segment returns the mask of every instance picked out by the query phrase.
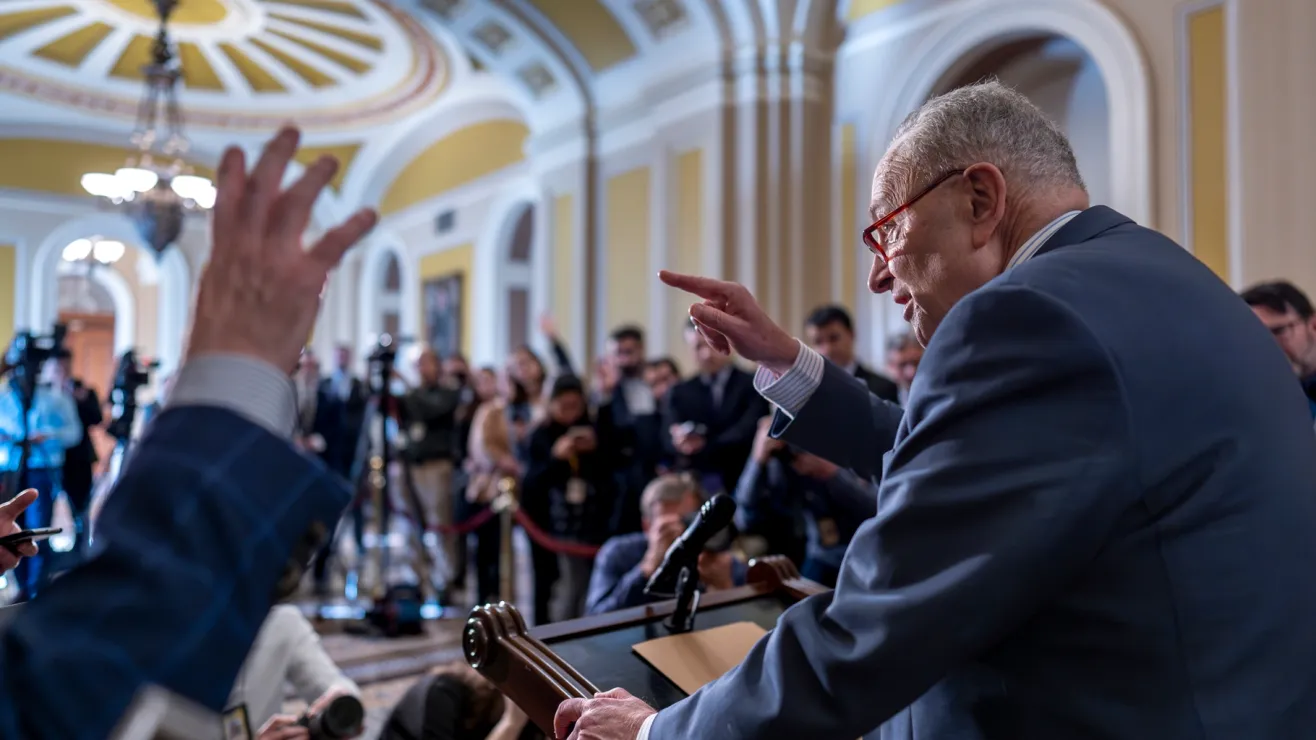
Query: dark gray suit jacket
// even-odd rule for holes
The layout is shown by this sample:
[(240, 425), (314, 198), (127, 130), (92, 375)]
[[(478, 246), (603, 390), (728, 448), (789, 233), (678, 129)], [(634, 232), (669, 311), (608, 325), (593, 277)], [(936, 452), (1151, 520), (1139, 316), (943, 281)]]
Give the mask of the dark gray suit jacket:
[(1102, 206), (1072, 219), (1037, 255), (958, 303), (934, 335), (914, 383), (904, 419), (846, 374), (829, 364), (823, 384), (783, 435), (791, 442), (881, 480), (878, 513), (854, 536), (835, 591), (794, 605), (737, 669), (655, 717), (650, 740), (686, 738), (851, 740), (867, 732), (887, 740), (1080, 740), (1088, 738), (1179, 740), (1300, 740), (1316, 737), (1316, 451), (1306, 406), (1273, 339), (1232, 291), (1178, 245)]

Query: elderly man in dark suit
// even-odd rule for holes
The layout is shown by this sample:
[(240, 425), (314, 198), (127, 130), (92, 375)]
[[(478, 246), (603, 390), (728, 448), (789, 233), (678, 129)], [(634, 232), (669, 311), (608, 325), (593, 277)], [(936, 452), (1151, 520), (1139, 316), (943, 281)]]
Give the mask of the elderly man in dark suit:
[(312, 327), (328, 272), (377, 219), (371, 211), (361, 212), (305, 250), (301, 242), (313, 203), (337, 169), (333, 158), (321, 158), (288, 190), (280, 189), (285, 169), (298, 147), (298, 132), (285, 129), (269, 145), (249, 176), (240, 150), (227, 150), (220, 164), (211, 257), (200, 283), (187, 357), (163, 410), (138, 443), (101, 514), (93, 556), (54, 582), (22, 611), (0, 638), (0, 738), (7, 740), (87, 740), (107, 738), (139, 689), (153, 683), (215, 711), (222, 710), (243, 661), (277, 595), (292, 586), (350, 498), (340, 479), (290, 444), (297, 410), (290, 376)]
[(1290, 367), (1268, 332), (1226, 285), (1178, 245), (1106, 207), (1090, 207), (1070, 146), (1057, 127), (1021, 95), (990, 81), (953, 91), (927, 103), (904, 123), (875, 173), (868, 244), (874, 255), (869, 288), (892, 294), (926, 350), (904, 413), (773, 325), (743, 286), (665, 273), (665, 281), (703, 297), (690, 311), (714, 346), (760, 362), (756, 385), (777, 405), (776, 430), (782, 438), (880, 481), (877, 514), (858, 530), (844, 559), (835, 591), (796, 603), (735, 670), (658, 713), (622, 690), (559, 707), (559, 734), (588, 740), (690, 738), (851, 740), (866, 733), (888, 740), (1055, 740), (1059, 738), (1255, 738), (1299, 740), (1316, 727), (1316, 441)]

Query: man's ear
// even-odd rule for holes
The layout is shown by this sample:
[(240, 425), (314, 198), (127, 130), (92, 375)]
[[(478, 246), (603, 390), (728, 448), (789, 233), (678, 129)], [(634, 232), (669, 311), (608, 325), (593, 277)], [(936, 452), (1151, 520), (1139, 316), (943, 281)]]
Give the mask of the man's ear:
[(970, 191), (970, 215), (972, 224), (974, 248), (979, 248), (986, 245), (1004, 217), (1005, 211), (1007, 188), (1003, 174), (995, 165), (988, 163), (979, 163), (966, 168), (963, 177)]

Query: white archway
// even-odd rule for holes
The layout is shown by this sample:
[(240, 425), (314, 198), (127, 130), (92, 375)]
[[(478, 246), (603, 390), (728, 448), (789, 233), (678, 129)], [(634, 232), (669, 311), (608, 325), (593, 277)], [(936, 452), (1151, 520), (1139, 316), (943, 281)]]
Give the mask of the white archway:
[[(28, 325), (35, 331), (44, 331), (56, 321), (58, 314), (58, 278), (63, 248), (76, 239), (96, 235), (118, 240), (149, 255), (155, 254), (147, 248), (130, 220), (121, 213), (93, 213), (66, 222), (49, 233), (36, 250), (31, 263), (32, 289), (29, 293)], [(181, 359), (184, 337), (189, 320), (192, 289), (190, 269), (180, 249), (172, 246), (160, 261), (159, 301), (157, 323), (157, 351), (162, 376), (175, 372)]]
[[(547, 312), (552, 304), (552, 269), (547, 240), (547, 205), (544, 191), (534, 179), (523, 176), (503, 187), (489, 209), (486, 227), (476, 245), (472, 270), (472, 363), (478, 365), (500, 363), (508, 338), (504, 307), (509, 288), (520, 285), (529, 287), (529, 317), (531, 321)], [(526, 208), (533, 208), (534, 218), (530, 248), (529, 275), (522, 276), (510, 269), (510, 247), (517, 224)], [(548, 349), (542, 337), (531, 330), (531, 345), (542, 353)]]
[(137, 303), (131, 288), (124, 277), (113, 269), (108, 267), (99, 267), (89, 270), (61, 261), (57, 268), (57, 277), (68, 276), (82, 276), (104, 288), (110, 296), (113, 305), (114, 327), (113, 353), (116, 358), (136, 346), (137, 310)]
[(1149, 225), (1152, 217), (1151, 105), (1149, 75), (1143, 52), (1131, 32), (1111, 10), (1095, 0), (1051, 0), (1045, 4), (1033, 0), (963, 0), (944, 14), (945, 20), (923, 30), (910, 54), (904, 55), (902, 67), (912, 71), (893, 96), (873, 96), (877, 102), (870, 119), (875, 122), (868, 162), (870, 172), (876, 166), (902, 121), (930, 97), (940, 81), (965, 61), (986, 47), (1026, 35), (1053, 34), (1071, 39), (1092, 57), (1106, 85), (1110, 116), (1110, 168), (1111, 206), (1141, 224)]
[(419, 301), (419, 279), (416, 274), (415, 260), (409, 258), (401, 241), (389, 234), (377, 234), (363, 254), (357, 289), (360, 297), (356, 331), (358, 342), (353, 344), (366, 343), (372, 346), (384, 329), (383, 322), (384, 307), (381, 301), (382, 288), (390, 258), (397, 260), (400, 277), (400, 300), (399, 313), (400, 333), (403, 338), (417, 339), (420, 331), (418, 311)]

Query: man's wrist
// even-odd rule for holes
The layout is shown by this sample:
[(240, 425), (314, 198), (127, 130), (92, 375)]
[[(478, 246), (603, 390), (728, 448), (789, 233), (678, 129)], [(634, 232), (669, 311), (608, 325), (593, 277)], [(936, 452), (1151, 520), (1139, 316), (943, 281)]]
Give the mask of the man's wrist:
[(803, 349), (802, 345), (796, 340), (792, 339), (792, 350), (784, 350), (780, 359), (766, 361), (760, 364), (777, 377), (779, 378), (784, 375), (792, 369), (798, 361), (800, 353)]

